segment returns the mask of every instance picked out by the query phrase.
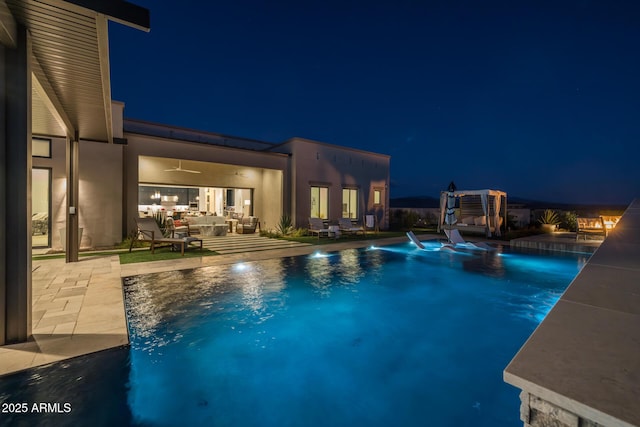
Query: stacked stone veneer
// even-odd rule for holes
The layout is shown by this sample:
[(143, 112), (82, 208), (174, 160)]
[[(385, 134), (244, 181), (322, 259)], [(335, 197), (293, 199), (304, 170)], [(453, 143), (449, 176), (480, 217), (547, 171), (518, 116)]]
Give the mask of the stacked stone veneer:
[(520, 417), (526, 427), (597, 427), (602, 425), (579, 416), (527, 392), (523, 391), (520, 394), (521, 403), (520, 410)]

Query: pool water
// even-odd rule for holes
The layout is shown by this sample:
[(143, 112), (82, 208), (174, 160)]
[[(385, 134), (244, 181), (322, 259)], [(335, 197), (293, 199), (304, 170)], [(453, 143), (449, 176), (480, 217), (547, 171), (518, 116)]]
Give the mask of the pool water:
[[(64, 368), (55, 365), (10, 377), (13, 383), (0, 386), (0, 401), (16, 401), (16, 393), (35, 393), (41, 399), (72, 401), (75, 412), (54, 416), (70, 425), (219, 426), (520, 426), (518, 390), (502, 382), (502, 371), (587, 260), (585, 255), (554, 256), (523, 252), (495, 251), (440, 252), (434, 244), (421, 251), (409, 243), (390, 247), (365, 249), (137, 276), (125, 279), (125, 296), (131, 343), (130, 349), (114, 350), (105, 364), (105, 353), (69, 361)], [(87, 419), (92, 405), (103, 417)], [(81, 423), (69, 421), (84, 409)], [(111, 397), (97, 398), (114, 388)], [(78, 387), (93, 390), (89, 393), (78, 392)], [(52, 383), (48, 377), (64, 378)], [(32, 394), (22, 398), (33, 402)]]

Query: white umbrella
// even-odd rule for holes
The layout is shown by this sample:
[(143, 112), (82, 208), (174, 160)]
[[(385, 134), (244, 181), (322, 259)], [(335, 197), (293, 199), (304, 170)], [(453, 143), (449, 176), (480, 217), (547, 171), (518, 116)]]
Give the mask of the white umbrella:
[(456, 187), (453, 181), (449, 185), (448, 190), (447, 207), (446, 211), (445, 222), (449, 225), (449, 229), (451, 229), (451, 226), (457, 222), (455, 211), (455, 196), (454, 192), (456, 191)]

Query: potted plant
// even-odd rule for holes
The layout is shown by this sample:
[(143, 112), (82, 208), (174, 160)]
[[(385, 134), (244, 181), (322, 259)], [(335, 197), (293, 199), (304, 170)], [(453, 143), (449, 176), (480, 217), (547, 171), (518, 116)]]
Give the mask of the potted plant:
[(550, 209), (546, 209), (538, 220), (541, 225), (542, 230), (545, 232), (550, 233), (554, 232), (557, 226), (561, 222), (556, 212)]

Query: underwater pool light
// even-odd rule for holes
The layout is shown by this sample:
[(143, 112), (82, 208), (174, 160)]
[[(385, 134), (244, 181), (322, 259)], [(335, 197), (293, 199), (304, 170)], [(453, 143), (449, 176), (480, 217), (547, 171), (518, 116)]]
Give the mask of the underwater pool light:
[(244, 271), (249, 267), (244, 263), (238, 263), (233, 266), (233, 270), (236, 271)]

